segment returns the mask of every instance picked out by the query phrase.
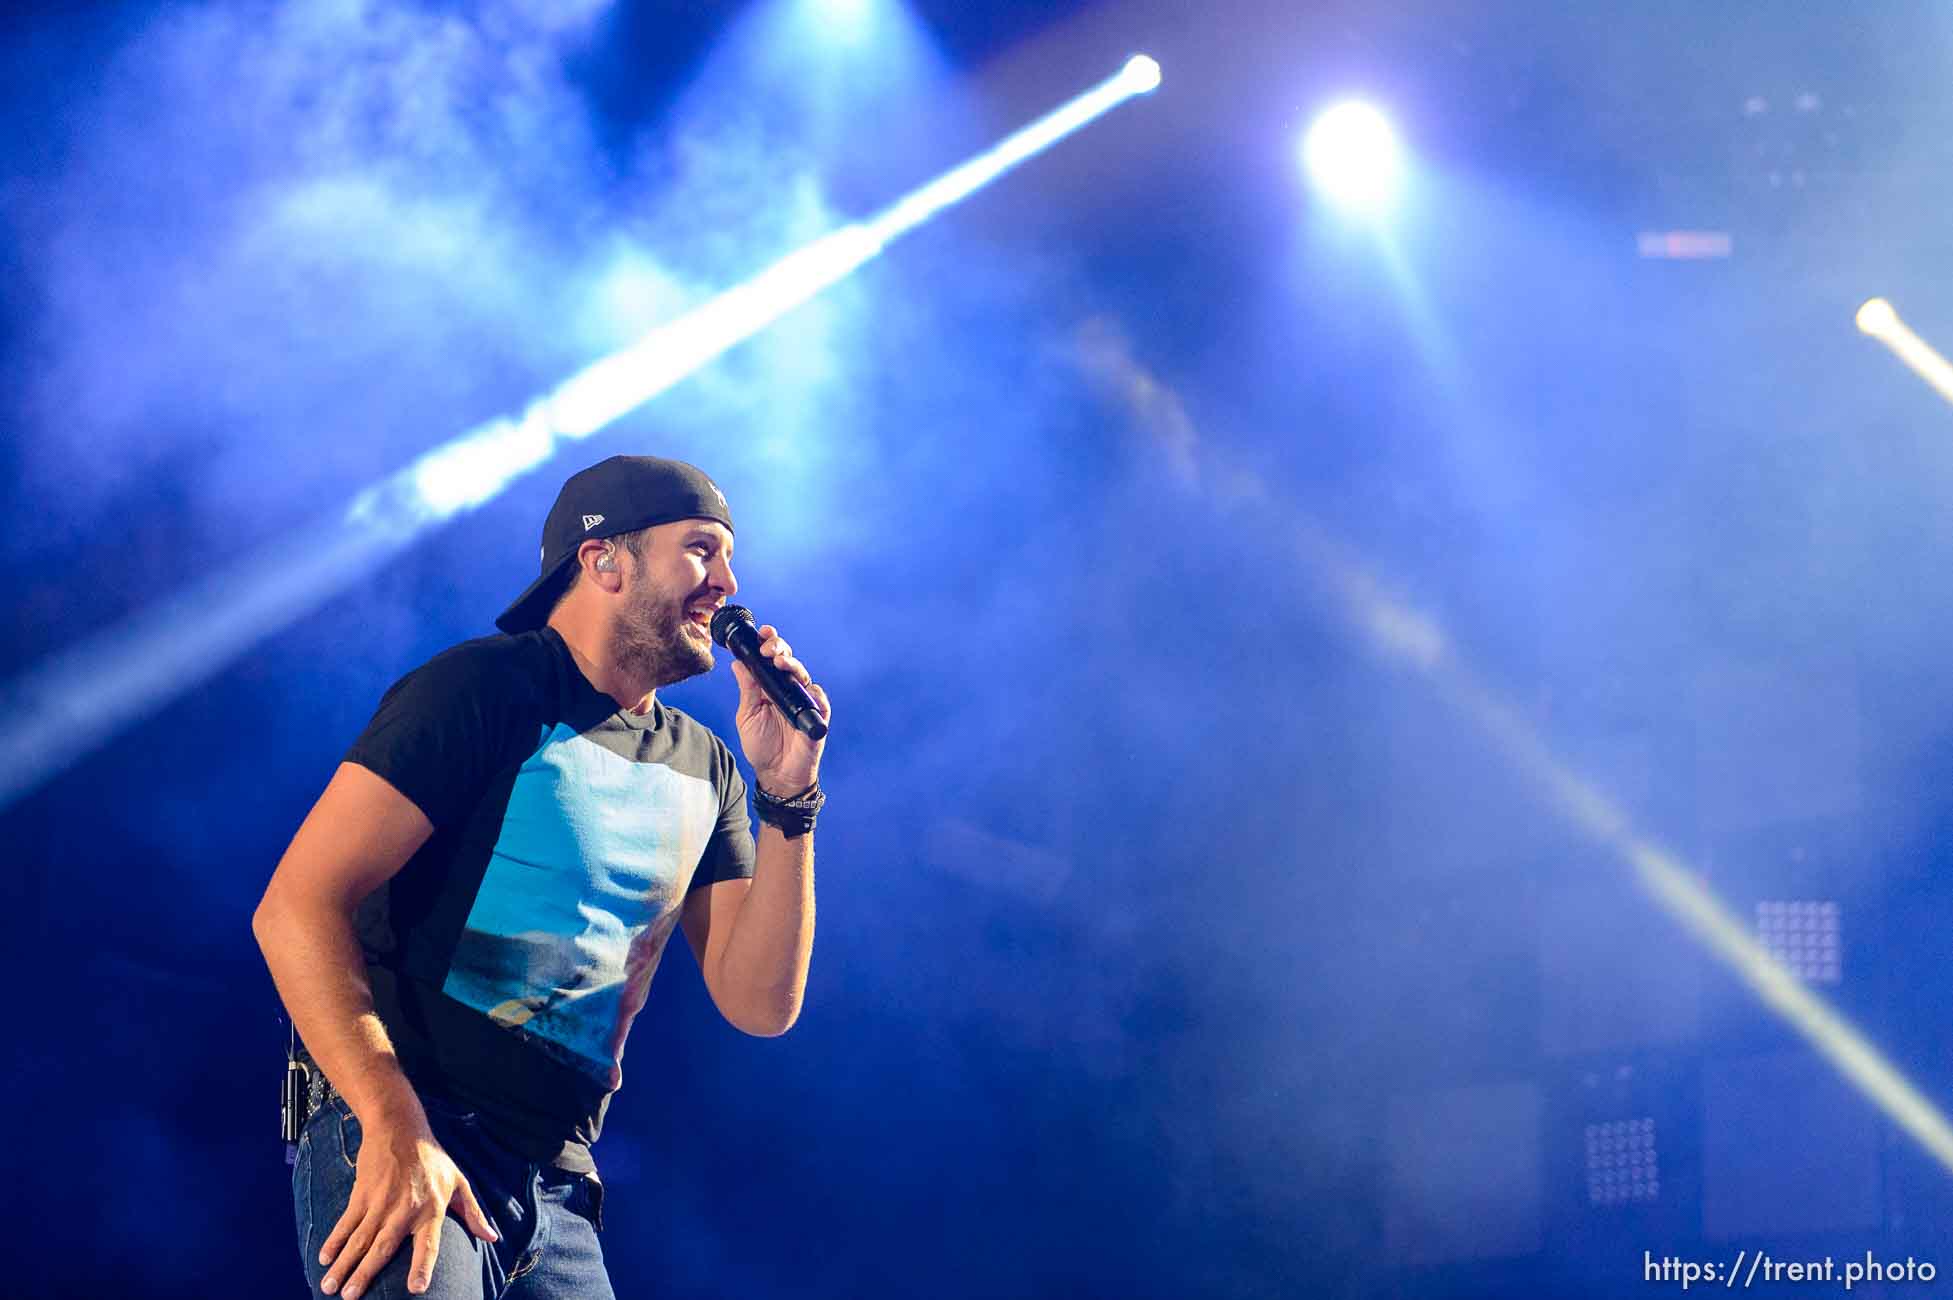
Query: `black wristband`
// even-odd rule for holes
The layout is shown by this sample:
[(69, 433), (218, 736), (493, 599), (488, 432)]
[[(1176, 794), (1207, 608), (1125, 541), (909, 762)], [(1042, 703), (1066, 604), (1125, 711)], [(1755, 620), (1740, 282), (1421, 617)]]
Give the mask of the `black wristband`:
[(779, 828), (787, 838), (795, 838), (809, 833), (814, 827), (816, 816), (824, 804), (825, 796), (817, 781), (799, 795), (785, 799), (769, 794), (755, 782), (752, 789), (755, 812), (761, 822)]

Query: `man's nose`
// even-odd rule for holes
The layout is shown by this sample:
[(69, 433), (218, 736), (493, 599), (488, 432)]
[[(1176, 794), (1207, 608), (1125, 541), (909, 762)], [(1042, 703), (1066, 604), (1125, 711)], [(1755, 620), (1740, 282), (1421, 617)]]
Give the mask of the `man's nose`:
[(714, 584), (720, 588), (724, 595), (728, 599), (737, 593), (739, 585), (729, 563), (722, 560), (716, 566), (716, 572), (713, 576)]

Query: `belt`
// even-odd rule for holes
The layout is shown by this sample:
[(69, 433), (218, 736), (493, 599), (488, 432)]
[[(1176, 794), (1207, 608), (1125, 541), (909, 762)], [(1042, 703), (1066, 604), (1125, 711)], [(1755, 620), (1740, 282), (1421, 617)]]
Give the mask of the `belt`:
[(316, 1114), (328, 1101), (342, 1095), (332, 1085), (315, 1061), (304, 1062), (308, 1080), (307, 1096), (308, 1102), (307, 1115)]

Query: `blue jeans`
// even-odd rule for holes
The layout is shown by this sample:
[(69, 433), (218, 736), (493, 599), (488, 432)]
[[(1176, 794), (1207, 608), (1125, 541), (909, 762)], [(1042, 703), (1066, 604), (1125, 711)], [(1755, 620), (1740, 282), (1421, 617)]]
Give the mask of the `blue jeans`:
[[(557, 1297), (614, 1300), (597, 1236), (602, 1190), (594, 1179), (531, 1162), (501, 1146), (481, 1130), (477, 1117), (422, 1096), (433, 1134), (463, 1173), (501, 1241), (490, 1243), (476, 1238), (451, 1211), (443, 1220), (436, 1266), (425, 1300), (553, 1300)], [(312, 1116), (301, 1137), (292, 1172), (300, 1251), (314, 1297), (326, 1270), (318, 1262), (318, 1253), (347, 1206), (354, 1181), (362, 1127), (343, 1099), (334, 1096)], [(368, 1285), (362, 1300), (406, 1300), (413, 1245), (410, 1238)]]

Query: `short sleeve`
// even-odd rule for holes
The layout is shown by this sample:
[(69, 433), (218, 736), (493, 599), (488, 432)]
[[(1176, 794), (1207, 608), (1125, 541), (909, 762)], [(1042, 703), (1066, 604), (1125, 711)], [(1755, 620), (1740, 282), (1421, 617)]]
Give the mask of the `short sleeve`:
[(490, 642), (472, 642), (443, 653), (401, 679), (385, 693), (373, 717), (344, 758), (379, 775), (419, 807), (436, 828), (455, 825), (468, 816), (496, 777), (521, 763), (534, 748), (541, 735), (534, 708), (525, 706), (534, 690), (523, 688), (523, 674), (511, 671), (510, 654), (493, 649)]
[(690, 888), (695, 889), (733, 879), (750, 879), (754, 872), (755, 848), (747, 802), (747, 786), (726, 746), (715, 737), (714, 743), (718, 751), (714, 778), (720, 795), (720, 816), (705, 852), (694, 874)]

